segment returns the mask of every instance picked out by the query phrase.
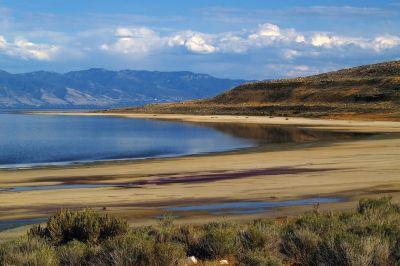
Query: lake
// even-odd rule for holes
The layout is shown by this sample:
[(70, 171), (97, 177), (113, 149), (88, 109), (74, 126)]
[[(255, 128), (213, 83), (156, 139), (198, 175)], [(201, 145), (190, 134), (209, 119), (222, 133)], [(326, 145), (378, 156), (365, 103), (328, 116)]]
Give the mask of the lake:
[(0, 113), (0, 168), (17, 168), (103, 161), (168, 157), (230, 151), (253, 147), (261, 143), (271, 145), (276, 144), (307, 143), (319, 141), (353, 138), (356, 134), (313, 130), (309, 129), (276, 127), (255, 125), (223, 124), (192, 124), (188, 123), (142, 119), (134, 119), (100, 116), (72, 116), (38, 115), (7, 113)]
[(131, 119), (111, 117), (87, 116), (61, 116), (17, 114), (0, 114), (0, 168), (27, 167), (45, 165), (55, 165), (109, 160), (136, 159), (155, 157), (166, 157), (226, 151), (250, 147), (254, 145), (252, 141), (232, 136), (212, 128), (182, 123), (140, 119)]

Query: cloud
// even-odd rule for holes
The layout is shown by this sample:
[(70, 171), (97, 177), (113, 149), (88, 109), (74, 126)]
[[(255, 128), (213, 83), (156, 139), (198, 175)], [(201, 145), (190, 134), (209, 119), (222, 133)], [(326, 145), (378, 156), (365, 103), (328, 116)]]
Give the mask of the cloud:
[(179, 46), (185, 46), (188, 51), (196, 53), (202, 53), (204, 54), (218, 52), (218, 48), (213, 45), (212, 42), (213, 36), (201, 33), (189, 31), (184, 32), (178, 33), (168, 38), (168, 44), (170, 47)]
[(167, 36), (163, 36), (158, 32), (146, 27), (138, 27), (136, 28), (117, 28), (114, 33), (116, 40), (115, 42), (107, 44), (107, 43), (101, 45), (100, 48), (105, 51), (109, 52), (144, 56), (155, 51), (175, 47), (183, 47), (189, 52), (202, 54), (213, 53), (217, 51), (217, 49), (212, 43), (213, 36), (199, 32), (187, 31), (178, 32)]
[(326, 71), (328, 71), (333, 70), (329, 68), (325, 69), (316, 68), (316, 67), (303, 64), (296, 64), (274, 63), (270, 63), (272, 64), (267, 64), (264, 66), (265, 72), (267, 72), (273, 75), (277, 75), (279, 76), (288, 78), (304, 76), (317, 74)]
[(23, 59), (34, 59), (38, 60), (47, 61), (52, 60), (60, 49), (60, 47), (55, 45), (41, 44), (34, 43), (25, 39), (21, 38), (17, 38), (11, 43), (6, 40), (5, 37), (0, 35), (0, 53), (5, 54), (9, 56), (16, 57)]
[(286, 59), (290, 60), (302, 54), (299, 51), (290, 49), (287, 49), (283, 51), (283, 57)]
[[(390, 51), (400, 48), (400, 36), (384, 34), (373, 37), (343, 36), (328, 32), (300, 32), (293, 28), (283, 28), (271, 23), (264, 23), (253, 29), (246, 29), (239, 31), (212, 33), (199, 32), (188, 30), (178, 32), (157, 30), (145, 27), (120, 27), (114, 30), (112, 34), (113, 41), (103, 42), (99, 48), (104, 52), (114, 54), (131, 55), (135, 58), (142, 58), (151, 54), (176, 55), (182, 57), (198, 54), (205, 56), (203, 60), (211, 59), (210, 55), (218, 55), (232, 58), (236, 55), (257, 55), (265, 57), (265, 60), (278, 60), (290, 62), (297, 60), (314, 60), (318, 58), (346, 58), (370, 56), (374, 54), (384, 54)], [(293, 77), (296, 73), (300, 73), (300, 69), (293, 69), (286, 74)], [(102, 35), (108, 34), (104, 31)]]
[(248, 38), (251, 45), (260, 46), (266, 46), (271, 44), (275, 42), (293, 42), (298, 43), (305, 42), (305, 38), (304, 35), (297, 33), (296, 30), (290, 28), (288, 29), (282, 29), (278, 26), (274, 24), (266, 23), (259, 26), (258, 30), (254, 33), (249, 35)]
[(282, 29), (277, 25), (269, 23), (259, 25), (255, 30), (247, 30), (240, 32), (225, 32), (213, 34), (192, 31), (190, 30), (177, 32), (164, 35), (151, 29), (143, 27), (137, 28), (117, 28), (114, 33), (116, 40), (112, 43), (104, 43), (100, 46), (102, 50), (115, 53), (130, 54), (139, 54), (144, 55), (157, 50), (178, 47), (184, 47), (189, 53), (210, 54), (219, 52), (224, 53), (244, 53), (253, 48), (260, 48), (285, 43), (285, 44), (296, 43), (305, 43), (306, 40), (304, 35), (291, 28), (286, 29)]
[(7, 43), (4, 37), (0, 35), (0, 48), (2, 49), (6, 47), (7, 45)]
[(154, 50), (158, 49), (164, 46), (164, 39), (160, 37), (159, 33), (145, 27), (127, 28), (121, 28), (123, 27), (115, 29), (114, 35), (117, 40), (113, 43), (109, 44), (103, 44), (99, 47), (105, 51), (114, 53), (131, 54), (143, 56)]
[(382, 36), (375, 37), (372, 43), (373, 48), (377, 51), (380, 51), (384, 49), (390, 49), (400, 45), (400, 37), (398, 36), (389, 35), (386, 35)]
[(218, 40), (218, 51), (225, 53), (230, 53), (241, 54), (246, 53), (249, 48), (248, 40), (244, 37), (243, 36), (228, 32), (229, 33), (224, 33), (219, 35)]
[[(303, 31), (290, 27), (283, 27), (277, 24), (266, 22), (252, 28), (230, 31), (215, 31), (211, 33), (206, 31), (180, 30), (141, 26), (100, 27), (72, 33), (39, 30), (15, 33), (25, 38), (5, 34), (0, 36), (0, 53), (9, 57), (33, 61), (31, 65), (35, 65), (35, 60), (53, 62), (57, 64), (72, 64), (75, 69), (96, 66), (118, 68), (122, 65), (127, 68), (136, 67), (153, 69), (174, 70), (186, 69), (194, 71), (207, 72), (220, 75), (252, 78), (285, 77), (302, 76), (360, 63), (368, 63), (367, 59), (375, 61), (392, 59), (400, 53), (400, 36), (383, 32), (375, 35), (361, 36), (332, 32), (323, 32)], [(84, 66), (81, 62), (86, 62)]]
[(257, 33), (258, 34), (255, 34), (257, 37), (260, 36), (274, 39), (279, 37), (280, 36), (281, 36), (280, 28), (276, 25), (270, 23), (266, 23), (262, 25), (261, 24)]
[(331, 48), (337, 46), (335, 47), (350, 45), (354, 45), (358, 46), (362, 48), (368, 48), (367, 41), (367, 40), (360, 38), (347, 37), (330, 35), (325, 33), (315, 33), (311, 38), (311, 42), (310, 40), (311, 45), (319, 47)]
[(305, 65), (299, 65), (297, 66), (293, 66), (292, 69), (287, 72), (286, 71), (286, 76), (291, 77), (295, 77), (307, 75), (311, 74), (315, 74), (314, 71), (311, 70), (309, 66)]
[(337, 36), (331, 35), (324, 33), (315, 33), (312, 37), (310, 43), (314, 46), (318, 47), (331, 48), (338, 47), (355, 46), (362, 49), (366, 50), (370, 50), (374, 51), (378, 53), (382, 52), (388, 49), (392, 49), (396, 47), (400, 47), (400, 37), (388, 34), (379, 36), (372, 38), (360, 38)]
[[(388, 27), (379, 27), (375, 22), (377, 30), (364, 31), (365, 26), (343, 28), (343, 21), (328, 25), (320, 22), (327, 16), (331, 16), (331, 21), (336, 16), (358, 17), (377, 16), (396, 11), (346, 6), (316, 6), (300, 8), (259, 10), (214, 8), (195, 18), (187, 16), (174, 18), (168, 25), (168, 16), (160, 18), (144, 18), (131, 14), (101, 14), (85, 17), (75, 17), (71, 25), (66, 16), (50, 15), (44, 18), (41, 14), (37, 14), (29, 24), (19, 22), (19, 17), (9, 10), (0, 10), (0, 52), (3, 65), (11, 65), (16, 71), (29, 65), (31, 69), (41, 68), (69, 70), (97, 66), (109, 68), (139, 68), (169, 70), (178, 70), (185, 69), (194, 71), (207, 72), (227, 77), (265, 78), (270, 77), (307, 75), (350, 65), (395, 59), (400, 52), (400, 33), (397, 28), (389, 27), (397, 22), (386, 18), (385, 23)], [(228, 18), (224, 23), (215, 24), (212, 29), (208, 28), (211, 18), (216, 20)], [(320, 19), (313, 25), (304, 22), (305, 17), (311, 20)], [(24, 66), (19, 66), (14, 61), (19, 58), (24, 60)], [(37, 60), (47, 62), (38, 65)], [(330, 69), (324, 69), (328, 64)]]

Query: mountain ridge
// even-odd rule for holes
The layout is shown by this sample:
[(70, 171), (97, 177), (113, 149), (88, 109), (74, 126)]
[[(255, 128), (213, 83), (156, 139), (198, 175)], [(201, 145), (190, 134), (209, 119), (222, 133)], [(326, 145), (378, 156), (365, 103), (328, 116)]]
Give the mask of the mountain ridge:
[(179, 101), (213, 96), (227, 89), (246, 82), (245, 80), (217, 78), (207, 74), (201, 74), (188, 71), (173, 71), (169, 72), (125, 69), (126, 70), (114, 71), (101, 68), (92, 68), (85, 70), (60, 73), (49, 71), (36, 71), (25, 73), (18, 73), (14, 74), (0, 70), (0, 108), (5, 109), (24, 108), (39, 109), (54, 108), (106, 108), (141, 105), (145, 103)]

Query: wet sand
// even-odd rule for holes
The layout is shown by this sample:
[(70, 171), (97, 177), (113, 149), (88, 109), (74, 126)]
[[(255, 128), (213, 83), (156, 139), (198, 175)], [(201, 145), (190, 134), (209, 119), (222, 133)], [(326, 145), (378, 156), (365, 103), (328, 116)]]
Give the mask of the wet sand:
[[(111, 185), (94, 188), (77, 188), (53, 190), (29, 190), (17, 192), (7, 191), (0, 192), (0, 220), (41, 217), (47, 216), (59, 208), (70, 208), (93, 207), (127, 218), (134, 224), (141, 225), (155, 222), (154, 217), (162, 215), (167, 207), (188, 205), (224, 203), (243, 201), (260, 201), (271, 202), (318, 197), (344, 197), (346, 201), (322, 204), (321, 209), (338, 209), (354, 207), (357, 200), (363, 197), (378, 197), (391, 194), (396, 200), (400, 200), (400, 136), (381, 137), (334, 143), (328, 145), (306, 146), (300, 149), (275, 151), (259, 149), (251, 152), (236, 152), (185, 157), (156, 159), (87, 165), (18, 170), (0, 170), (0, 188), (11, 188), (25, 186), (53, 186), (67, 184), (94, 184)], [(339, 130), (355, 132), (377, 132), (400, 133), (400, 122), (374, 122), (288, 118), (220, 116), (154, 115), (112, 114), (120, 116), (206, 123), (212, 122), (227, 123), (281, 124), (332, 130)], [(216, 217), (206, 212), (185, 213), (176, 222), (203, 222), (212, 219), (246, 219), (263, 216), (274, 217), (293, 215), (312, 209), (313, 206), (289, 206), (272, 209), (268, 212), (244, 215), (227, 215), (227, 217)], [(77, 113), (73, 115), (102, 115), (90, 113)], [(0, 237), (6, 233), (0, 233)]]

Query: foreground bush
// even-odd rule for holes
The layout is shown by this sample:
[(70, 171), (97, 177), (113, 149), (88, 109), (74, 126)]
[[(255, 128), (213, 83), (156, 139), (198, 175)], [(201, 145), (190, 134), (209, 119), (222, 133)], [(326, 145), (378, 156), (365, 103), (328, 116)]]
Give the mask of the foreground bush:
[(114, 217), (110, 217), (105, 214), (101, 214), (90, 209), (82, 211), (61, 210), (49, 219), (45, 227), (43, 229), (40, 225), (31, 229), (29, 235), (46, 238), (55, 245), (67, 244), (70, 241), (77, 240), (86, 243), (96, 243), (116, 236), (125, 234), (128, 229), (127, 221)]
[(243, 265), (264, 266), (278, 266), (283, 265), (282, 260), (268, 253), (267, 251), (263, 250), (257, 250), (253, 251), (248, 251), (243, 254), (240, 255), (238, 259), (238, 264)]
[(104, 242), (99, 253), (98, 260), (108, 265), (150, 265), (153, 256), (154, 248), (155, 241), (149, 237), (145, 235), (131, 233), (123, 237), (112, 239)]
[(51, 246), (41, 239), (30, 237), (24, 237), (18, 240), (6, 243), (0, 244), (0, 265), (58, 265), (59, 263), (54, 247)]
[(59, 261), (61, 265), (79, 265), (88, 264), (92, 262), (96, 262), (97, 250), (96, 246), (91, 246), (86, 244), (75, 240), (57, 248), (57, 253)]
[(0, 265), (184, 265), (188, 256), (194, 256), (205, 264), (215, 265), (223, 258), (236, 265), (375, 265), (400, 265), (400, 207), (392, 202), (390, 198), (360, 200), (357, 210), (325, 213), (312, 212), (281, 222), (263, 219), (247, 223), (237, 224), (226, 222), (215, 222), (203, 225), (190, 225), (176, 226), (170, 217), (161, 220), (158, 226), (129, 229), (126, 221), (90, 210), (76, 211), (63, 210), (52, 216), (44, 227), (38, 226), (31, 229), (28, 235), (18, 240), (0, 244)]
[(238, 236), (238, 229), (233, 225), (229, 223), (211, 223), (204, 226), (204, 231), (203, 235), (195, 245), (192, 249), (194, 253), (194, 255), (202, 259), (221, 259), (225, 257), (233, 255), (237, 253), (239, 249)]

